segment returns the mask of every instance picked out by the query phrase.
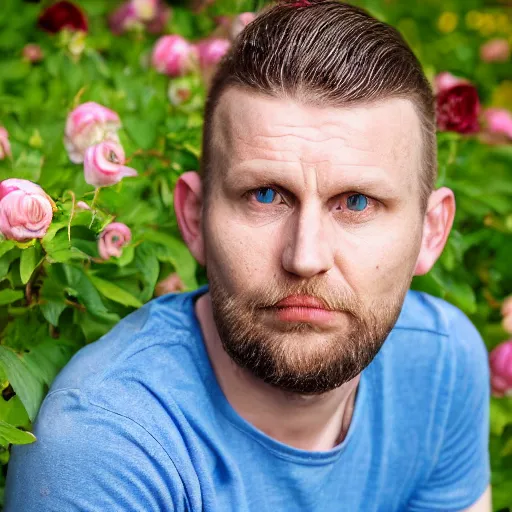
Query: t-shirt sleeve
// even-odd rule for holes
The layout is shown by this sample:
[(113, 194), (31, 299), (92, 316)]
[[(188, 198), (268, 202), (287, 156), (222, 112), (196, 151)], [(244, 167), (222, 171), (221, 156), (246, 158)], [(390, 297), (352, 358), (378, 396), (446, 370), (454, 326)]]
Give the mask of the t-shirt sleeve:
[(127, 512), (186, 511), (185, 495), (180, 478), (164, 448), (140, 425), (129, 418), (90, 403), (82, 392), (75, 389), (65, 389), (50, 393), (44, 400), (34, 426), (35, 442), (29, 445), (13, 446), (8, 467), (5, 495), (5, 512), (89, 512), (120, 511)]
[(484, 492), (490, 482), (489, 437), (489, 419), (490, 385), (488, 359), (488, 352), (478, 332), (469, 319), (459, 311), (447, 340), (450, 344), (449, 352), (451, 359), (445, 381), (447, 402), (443, 433), (441, 437), (438, 450), (432, 454), (433, 465), (426, 481), (416, 492), (408, 507), (409, 512), (441, 511), (445, 512), (465, 510), (476, 502)]

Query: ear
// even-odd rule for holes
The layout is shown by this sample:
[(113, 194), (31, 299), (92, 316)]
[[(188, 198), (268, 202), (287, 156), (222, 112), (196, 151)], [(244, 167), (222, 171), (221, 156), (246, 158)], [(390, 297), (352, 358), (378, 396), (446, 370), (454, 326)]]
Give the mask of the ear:
[(441, 254), (443, 250), (452, 227), (455, 214), (455, 199), (452, 190), (443, 187), (432, 192), (429, 199), (424, 221), (421, 247), (417, 260), (414, 275), (422, 275), (427, 273), (433, 266)]
[(181, 175), (178, 180), (174, 192), (174, 207), (179, 228), (183, 239), (194, 257), (200, 265), (205, 265), (204, 244), (201, 222), (202, 214), (202, 188), (201, 179), (198, 173), (193, 171), (189, 171)]

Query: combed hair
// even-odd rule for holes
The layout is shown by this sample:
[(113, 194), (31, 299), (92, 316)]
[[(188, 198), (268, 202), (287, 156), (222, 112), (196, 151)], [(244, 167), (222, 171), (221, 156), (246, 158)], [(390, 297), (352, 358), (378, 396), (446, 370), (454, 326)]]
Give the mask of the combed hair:
[(420, 177), (421, 203), (424, 211), (430, 194), (434, 187), (437, 174), (437, 149), (434, 99), (431, 87), (415, 55), (396, 29), (376, 19), (361, 8), (331, 0), (302, 1), (299, 5), (281, 2), (266, 9), (240, 33), (223, 59), (212, 79), (205, 107), (201, 171), (206, 197), (210, 188), (212, 160), (211, 144), (213, 115), (223, 93), (228, 88), (234, 86), (253, 92), (280, 98), (292, 98), (307, 105), (322, 107), (345, 107), (394, 98), (411, 99), (420, 121), (422, 133), (422, 157)]

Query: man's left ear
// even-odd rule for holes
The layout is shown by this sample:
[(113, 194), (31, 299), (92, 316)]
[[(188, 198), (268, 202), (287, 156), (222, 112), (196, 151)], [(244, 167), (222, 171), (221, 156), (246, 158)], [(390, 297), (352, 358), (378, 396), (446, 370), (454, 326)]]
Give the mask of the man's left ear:
[(452, 227), (455, 214), (455, 200), (453, 191), (445, 187), (443, 187), (432, 192), (429, 198), (427, 209), (425, 214), (421, 248), (417, 260), (414, 275), (424, 275), (431, 269), (441, 254), (443, 250)]

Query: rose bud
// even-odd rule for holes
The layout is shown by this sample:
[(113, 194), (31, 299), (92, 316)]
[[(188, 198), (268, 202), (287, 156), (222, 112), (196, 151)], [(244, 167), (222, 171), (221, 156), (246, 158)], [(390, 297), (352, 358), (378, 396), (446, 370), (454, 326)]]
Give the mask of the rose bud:
[(434, 90), (436, 94), (438, 94), (443, 91), (451, 88), (457, 85), (469, 83), (469, 81), (459, 77), (455, 76), (448, 72), (442, 72), (435, 76), (434, 83)]
[(3, 160), (6, 156), (10, 157), (12, 156), (11, 149), (8, 132), (5, 128), (0, 126), (0, 160)]
[(507, 138), (512, 139), (512, 113), (505, 109), (491, 108), (484, 110), (484, 118), (486, 121), (488, 131), (493, 134), (504, 134)]
[(156, 43), (152, 55), (152, 64), (157, 71), (172, 77), (182, 76), (193, 70), (197, 60), (197, 52), (195, 47), (181, 36), (177, 35), (168, 35), (161, 37)]
[(69, 114), (66, 122), (64, 143), (70, 159), (74, 163), (83, 163), (84, 153), (88, 147), (98, 143), (105, 139), (119, 142), (117, 131), (121, 126), (121, 122), (117, 113), (95, 102), (88, 102), (78, 106)]
[(171, 12), (170, 8), (165, 5), (158, 3), (156, 15), (150, 20), (146, 21), (146, 28), (149, 33), (155, 34), (159, 34), (163, 32), (170, 17)]
[(18, 241), (26, 241), (35, 238), (42, 238), (45, 234), (51, 223), (56, 206), (52, 199), (48, 196), (40, 186), (27, 180), (17, 179), (8, 179), (0, 182), (0, 231), (6, 238)]
[(157, 284), (155, 288), (155, 296), (160, 296), (168, 293), (172, 293), (180, 291), (184, 291), (185, 287), (181, 279), (177, 273), (172, 273)]
[(83, 201), (79, 201), (76, 203), (76, 207), (79, 209), (86, 210), (91, 210), (90, 206), (85, 202)]
[(42, 60), (44, 56), (42, 50), (40, 46), (36, 44), (28, 44), (24, 46), (22, 51), (22, 55), (24, 59), (31, 63), (36, 63)]
[(112, 141), (104, 141), (88, 148), (85, 153), (84, 162), (84, 176), (87, 183), (96, 187), (110, 186), (116, 184), (123, 178), (129, 176), (135, 176), (138, 174), (136, 170), (132, 168), (124, 166), (125, 160), (125, 156), (124, 151), (121, 145)]
[(198, 51), (200, 67), (204, 69), (215, 66), (228, 51), (231, 45), (230, 41), (226, 39), (216, 38), (209, 38), (211, 39), (206, 39), (196, 44), (197, 51)]
[(490, 354), (490, 360), (491, 384), (492, 394), (497, 397), (501, 397), (505, 395), (512, 395), (512, 340), (510, 340), (502, 343), (492, 350)]
[(149, 21), (153, 19), (156, 15), (158, 10), (159, 0), (131, 0), (131, 3), (138, 19), (142, 21)]
[(501, 313), (503, 317), (502, 324), (503, 329), (508, 332), (512, 334), (512, 296), (509, 296), (503, 303), (501, 310)]
[(142, 26), (140, 21), (131, 2), (125, 2), (109, 16), (108, 21), (109, 27), (113, 34), (118, 35), (137, 26)]
[(169, 81), (168, 92), (168, 97), (171, 104), (177, 106), (187, 102), (191, 98), (192, 94), (188, 77), (179, 77)]
[(493, 39), (483, 44), (480, 49), (480, 56), (482, 61), (491, 63), (492, 62), (505, 62), (509, 59), (510, 55), (510, 45), (506, 39)]
[(38, 20), (38, 26), (44, 30), (51, 33), (57, 33), (64, 29), (87, 32), (88, 28), (87, 20), (84, 13), (75, 5), (68, 1), (59, 1), (44, 10)]
[(256, 14), (252, 12), (246, 12), (240, 14), (234, 18), (230, 28), (230, 37), (233, 41), (243, 29), (251, 22), (256, 18)]
[(98, 242), (98, 250), (102, 259), (107, 260), (112, 256), (120, 257), (122, 254), (122, 248), (131, 242), (131, 231), (129, 227), (122, 223), (114, 222), (107, 225), (101, 233)]
[(453, 131), (464, 134), (473, 133), (477, 132), (479, 129), (478, 117), (480, 109), (480, 104), (477, 90), (472, 84), (462, 83), (443, 90), (436, 96), (436, 103), (437, 125), (439, 130), (444, 131)]

